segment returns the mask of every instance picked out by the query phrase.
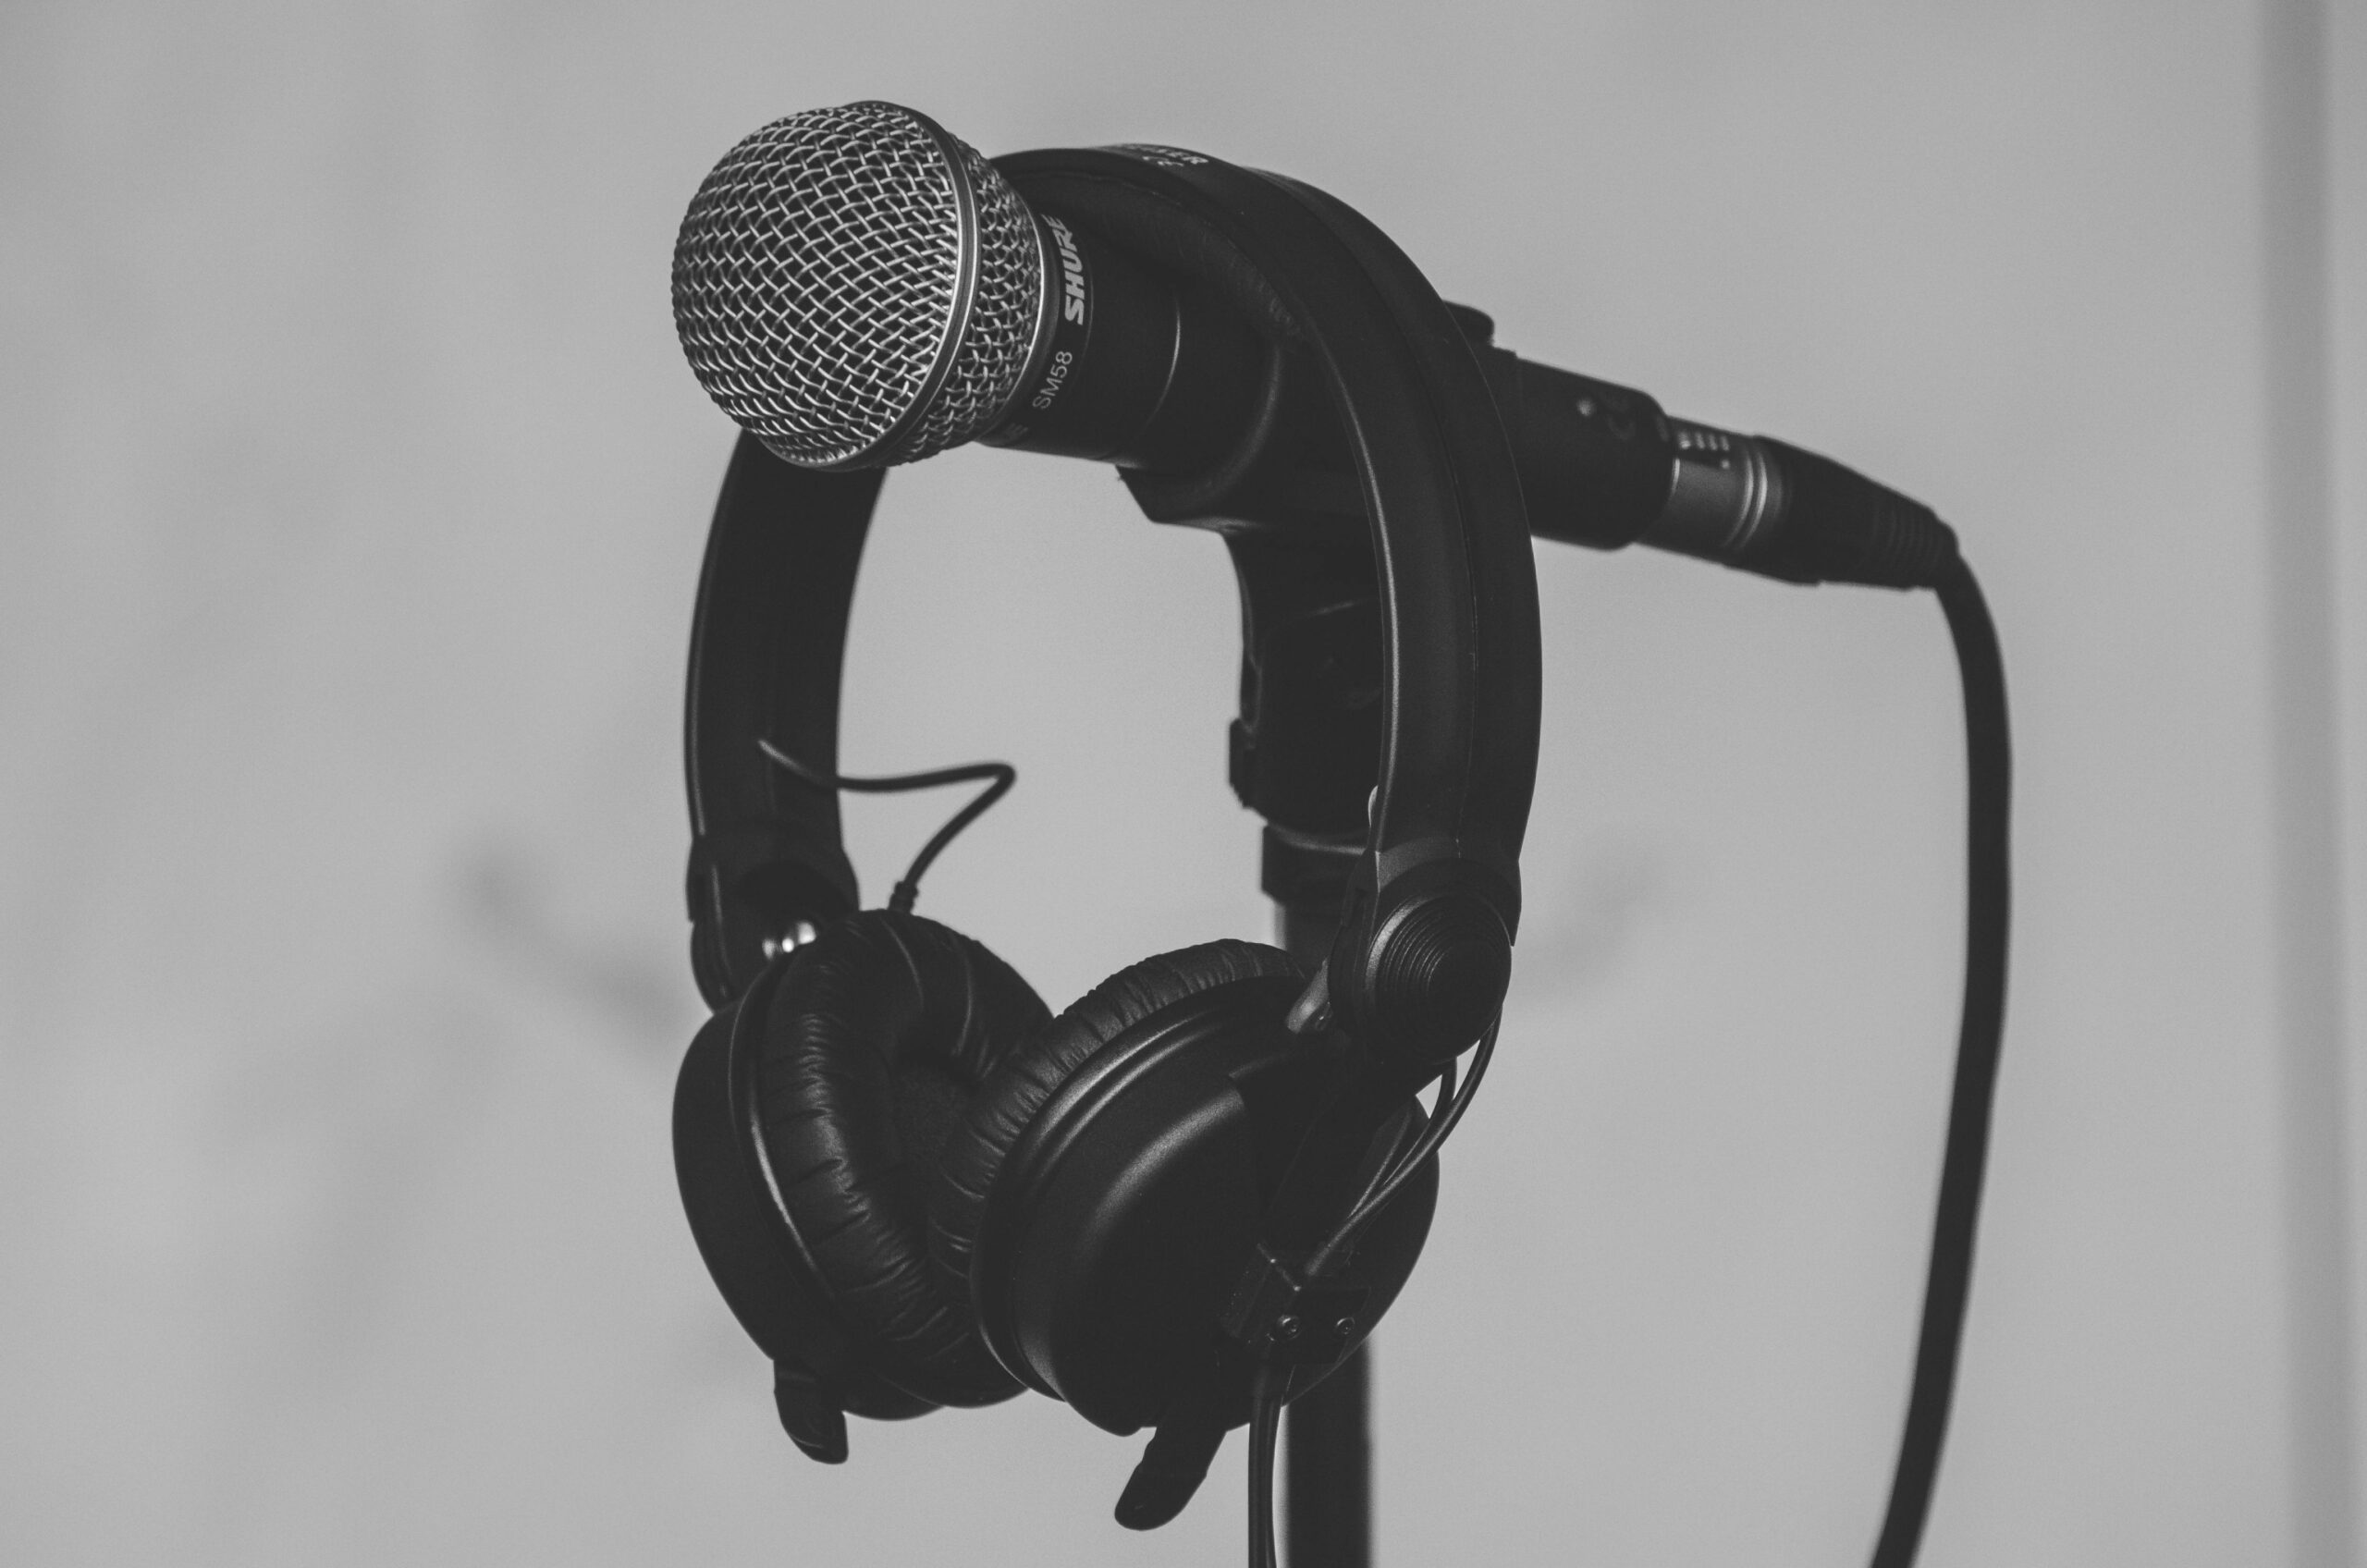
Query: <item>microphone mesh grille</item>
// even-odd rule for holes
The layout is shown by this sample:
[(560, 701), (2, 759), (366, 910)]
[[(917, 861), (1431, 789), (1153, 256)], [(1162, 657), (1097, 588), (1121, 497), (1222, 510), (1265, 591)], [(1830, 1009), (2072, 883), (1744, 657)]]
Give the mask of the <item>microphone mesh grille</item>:
[(978, 273), (969, 322), (930, 405), (887, 447), (878, 446), (907, 418), (937, 375), (958, 296), (963, 251), (961, 209), (946, 147), (918, 116), (890, 104), (864, 103), (790, 116), (759, 130), (729, 152), (702, 184), (684, 218), (674, 256), (673, 300), (678, 332), (695, 374), (716, 402), (783, 459), (803, 466), (912, 461), (979, 435), (1014, 393), (1034, 343), (1042, 292), (1041, 254), (1032, 215), (1000, 176), (966, 144), (953, 142), (976, 200)]

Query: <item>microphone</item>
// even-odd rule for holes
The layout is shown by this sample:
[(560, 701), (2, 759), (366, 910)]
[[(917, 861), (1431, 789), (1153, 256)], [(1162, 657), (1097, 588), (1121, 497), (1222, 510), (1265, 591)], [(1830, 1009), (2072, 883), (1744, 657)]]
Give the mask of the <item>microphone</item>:
[[(926, 116), (890, 103), (865, 102), (787, 116), (742, 141), (708, 174), (686, 212), (672, 263), (677, 331), (694, 374), (714, 400), (787, 463), (838, 471), (914, 461), (969, 441), (1100, 460), (1152, 474), (1188, 474), (1215, 465), (1245, 436), (1273, 352), (1250, 325), (1199, 286), (1171, 277), (1051, 212), (1034, 212), (991, 164)], [(1956, 559), (1954, 533), (1929, 508), (1826, 458), (1783, 443), (1670, 417), (1648, 394), (1527, 361), (1492, 344), (1493, 324), (1479, 311), (1449, 306), (1487, 375), (1511, 443), (1535, 534), (1605, 549), (1637, 543), (1792, 582), (1934, 587)]]

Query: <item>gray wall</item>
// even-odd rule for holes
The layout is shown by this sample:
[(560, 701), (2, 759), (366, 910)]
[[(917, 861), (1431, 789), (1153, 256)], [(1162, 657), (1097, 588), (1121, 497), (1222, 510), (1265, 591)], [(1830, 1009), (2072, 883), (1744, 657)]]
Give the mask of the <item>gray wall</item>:
[[(1044, 1400), (857, 1431), (845, 1469), (804, 1465), (773, 1427), (762, 1366), (710, 1292), (676, 1211), (664, 1127), (673, 1061), (700, 1015), (681, 961), (677, 706), (691, 589), (730, 431), (681, 366), (666, 310), (667, 253), (684, 199), (726, 145), (778, 113), (870, 95), (914, 103), (985, 149), (1158, 139), (1294, 173), (1358, 204), (1523, 353), (1652, 388), (1672, 410), (1821, 447), (1938, 504), (1990, 584), (2012, 671), (2020, 768), (2016, 986), (1962, 1395), (1926, 1557), (1932, 1565), (2331, 1563), (2348, 1555), (2342, 1165), (2341, 991), (2279, 978), (2277, 924), (2311, 914), (2276, 878), (2297, 731), (2330, 720), (2332, 664), (2284, 643), (2297, 590), (2340, 606), (2350, 736), (2367, 733), (2361, 648), (2361, 7), (2336, 4), (2331, 45), (2272, 47), (2257, 9), (2229, 3), (1346, 5), (14, 5), (0, 11), (0, 1191), (10, 1267), (0, 1302), (0, 1552), (25, 1563), (1225, 1562), (1239, 1550), (1237, 1449), (1182, 1523), (1139, 1538), (1107, 1519), (1134, 1452)], [(1497, 1075), (1456, 1141), (1430, 1255), (1380, 1340), (1380, 1534), (1386, 1562), (1810, 1564), (1850, 1561), (1870, 1545), (1904, 1397), (1957, 986), (1960, 759), (1947, 640), (1928, 600), (1762, 584), (1678, 561), (1541, 553), (1548, 687), (1527, 924)], [(969, 449), (895, 476), (861, 591), (843, 756), (865, 770), (1012, 755), (1021, 787), (932, 874), (925, 908), (996, 945), (1057, 1005), (1148, 950), (1263, 927), (1254, 825), (1221, 787), (1235, 642), (1229, 575), (1212, 542), (1142, 525), (1105, 472)], [(2295, 383), (2273, 325), (2324, 342), (2324, 312), (2290, 291), (2272, 156), (2306, 68), (2335, 84), (2332, 190), (2335, 403), (2314, 449), (2350, 487), (2333, 565), (2278, 518)], [(877, 890), (942, 807), (933, 800), (851, 806), (852, 848)], [(2320, 823), (2300, 848), (2362, 881)]]

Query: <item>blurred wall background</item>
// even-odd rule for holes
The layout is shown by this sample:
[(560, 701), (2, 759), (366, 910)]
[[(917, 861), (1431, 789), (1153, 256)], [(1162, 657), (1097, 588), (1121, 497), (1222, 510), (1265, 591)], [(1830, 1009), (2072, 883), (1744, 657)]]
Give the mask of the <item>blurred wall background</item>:
[[(730, 432), (680, 364), (666, 310), (668, 250), (687, 194), (725, 146), (779, 113), (870, 95), (914, 103), (984, 149), (1156, 139), (1294, 173), (1358, 204), (1524, 354), (1651, 388), (1672, 410), (1820, 447), (1940, 506), (1989, 583), (2014, 680), (2019, 779), (2017, 983), (1961, 1396), (1925, 1561), (1936, 1565), (2324, 1563), (2350, 1559), (2354, 1237), (2337, 905), (2367, 884), (2328, 822), (2362, 774), (2362, 7), (2176, 3), (1058, 4), (13, 3), (0, 11), (0, 1555), (37, 1563), (1217, 1562), (1238, 1551), (1238, 1452), (1178, 1525), (1136, 1538), (1107, 1518), (1134, 1453), (1044, 1400), (857, 1431), (846, 1468), (804, 1465), (773, 1427), (763, 1366), (710, 1292), (676, 1211), (665, 1129), (673, 1063), (700, 1016), (682, 960), (677, 702), (693, 581)], [(1868, 1550), (1903, 1405), (1958, 985), (1960, 781), (1953, 665), (1929, 601), (1759, 583), (1675, 560), (1541, 554), (1548, 688), (1527, 918), (1504, 1051), (1453, 1152), (1431, 1254), (1379, 1341), (1380, 1545), (1386, 1562), (1829, 1564)], [(1106, 472), (968, 449), (899, 474), (888, 490), (851, 648), (845, 765), (872, 771), (1009, 754), (1021, 788), (931, 876), (926, 906), (1009, 956), (1055, 1004), (1154, 949), (1264, 928), (1254, 828), (1221, 784), (1236, 645), (1229, 575), (1212, 542), (1143, 525)], [(852, 847), (876, 889), (935, 819), (936, 801), (852, 804)]]

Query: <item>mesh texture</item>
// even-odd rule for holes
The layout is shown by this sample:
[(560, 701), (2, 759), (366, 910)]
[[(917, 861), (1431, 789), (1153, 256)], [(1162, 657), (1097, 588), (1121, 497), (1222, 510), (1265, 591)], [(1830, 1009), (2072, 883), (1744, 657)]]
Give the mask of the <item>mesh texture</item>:
[(702, 184), (682, 222), (673, 262), (673, 303), (679, 335), (694, 374), (717, 403), (785, 460), (806, 467), (912, 461), (978, 435), (1014, 393), (1034, 343), (1041, 300), (1043, 263), (1035, 222), (1017, 194), (972, 148), (954, 142), (976, 201), (978, 273), (970, 318), (936, 396), (892, 447), (873, 450), (910, 414), (936, 374), (958, 294), (963, 250), (960, 202), (945, 147), (920, 116), (890, 104), (864, 103), (788, 116), (731, 148)]

